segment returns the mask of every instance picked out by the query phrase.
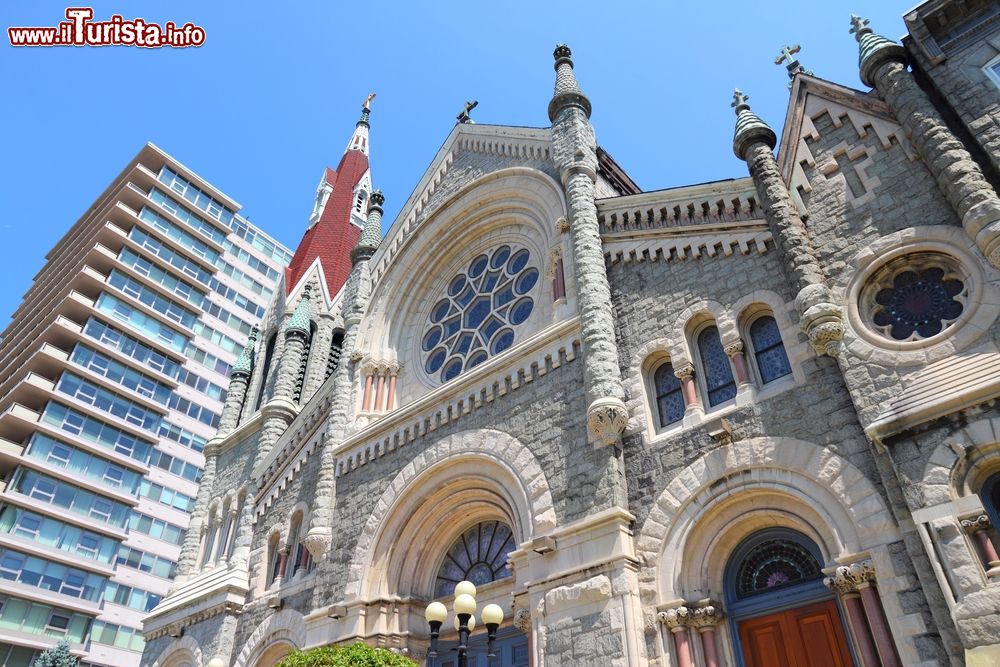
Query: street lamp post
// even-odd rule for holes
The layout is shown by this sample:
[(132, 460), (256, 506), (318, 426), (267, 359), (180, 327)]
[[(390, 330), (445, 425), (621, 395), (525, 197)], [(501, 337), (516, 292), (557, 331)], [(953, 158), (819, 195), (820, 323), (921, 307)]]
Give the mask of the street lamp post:
[[(475, 585), (467, 581), (462, 581), (456, 585), (453, 607), (455, 613), (456, 625), (459, 634), (458, 657), (458, 667), (468, 667), (468, 646), (469, 634), (475, 626), (475, 614), (477, 607)], [(448, 611), (444, 604), (435, 601), (427, 605), (425, 617), (430, 627), (431, 645), (428, 658), (438, 657), (437, 644), (441, 626), (447, 617)], [(487, 604), (482, 611), (482, 620), (487, 630), (488, 645), (487, 650), (487, 658), (494, 658), (496, 633), (504, 616), (502, 608), (495, 604)]]

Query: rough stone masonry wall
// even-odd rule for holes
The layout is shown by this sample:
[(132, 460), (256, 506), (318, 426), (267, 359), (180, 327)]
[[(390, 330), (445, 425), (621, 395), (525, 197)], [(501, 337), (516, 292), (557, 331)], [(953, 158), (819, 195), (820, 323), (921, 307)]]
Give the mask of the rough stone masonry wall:
[[(193, 625), (186, 625), (183, 630), (183, 636), (193, 638), (196, 642), (202, 656), (203, 664), (215, 656), (227, 656), (234, 655), (234, 641), (237, 618), (230, 614), (219, 614)], [(164, 635), (146, 643), (140, 663), (141, 667), (147, 667), (156, 663), (164, 652), (176, 639), (168, 635)], [(201, 664), (193, 667), (202, 667)]]
[(426, 448), (453, 434), (482, 429), (493, 429), (510, 434), (532, 452), (545, 474), (552, 496), (558, 524), (574, 521), (619, 503), (617, 482), (621, 474), (621, 464), (612, 449), (594, 449), (587, 441), (585, 414), (586, 408), (582, 384), (582, 363), (577, 359), (552, 370), (517, 389), (426, 435), (337, 478), (337, 497), (334, 518), (334, 542), (327, 561), (322, 564), (322, 587), (316, 594), (328, 603), (343, 599), (348, 572), (355, 548), (377, 501), (399, 471)]
[(995, 20), (993, 30), (983, 34), (979, 34), (959, 45), (949, 46), (946, 59), (937, 65), (932, 65), (918, 46), (909, 38), (906, 44), (908, 52), (918, 68), (925, 73), (953, 111), (957, 113), (962, 122), (986, 153), (995, 174), (1000, 174), (1000, 87), (983, 71), (983, 66), (1000, 54), (1000, 22)]
[[(642, 360), (635, 358), (645, 344), (664, 336), (664, 322), (672, 328), (684, 309), (696, 301), (715, 300), (734, 318), (740, 315), (732, 310), (737, 301), (757, 290), (770, 290), (785, 299), (788, 317), (795, 321), (794, 298), (775, 250), (766, 254), (736, 255), (694, 260), (645, 262), (613, 265), (608, 272), (617, 316), (621, 371), (626, 374)], [(760, 436), (795, 438), (833, 449), (859, 469), (881, 493), (886, 504), (905, 511), (897, 493), (888, 493), (883, 484), (887, 462), (878, 458), (867, 442), (835, 359), (810, 355), (802, 365), (806, 383), (761, 402), (756, 402), (727, 415), (735, 441)], [(623, 442), (630, 509), (637, 517), (637, 534), (658, 497), (672, 480), (709, 451), (718, 446), (702, 425), (651, 445), (643, 432), (631, 435)], [(889, 545), (896, 572), (906, 578), (906, 587), (897, 593), (901, 607), (909, 614), (919, 613), (930, 630), (927, 635), (915, 638), (920, 655), (928, 659), (943, 659), (942, 646), (933, 629), (935, 625), (912, 563), (902, 542)], [(648, 655), (655, 655), (655, 634), (646, 634)], [(795, 327), (795, 334), (803, 344), (806, 337)], [(794, 343), (786, 339), (786, 348)]]

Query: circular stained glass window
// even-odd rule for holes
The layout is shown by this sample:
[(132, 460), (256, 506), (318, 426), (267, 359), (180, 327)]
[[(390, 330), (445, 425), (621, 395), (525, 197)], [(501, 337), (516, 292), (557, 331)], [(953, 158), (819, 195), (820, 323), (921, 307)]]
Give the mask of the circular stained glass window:
[(473, 258), (466, 268), (450, 280), (443, 295), (432, 307), (421, 341), (425, 372), (447, 381), (511, 347), (515, 340), (515, 328), (527, 321), (534, 307), (532, 291), (540, 279), (539, 269), (531, 265), (529, 250), (506, 244)]
[(882, 267), (866, 287), (862, 295), (862, 307), (869, 325), (883, 337), (900, 342), (928, 339), (940, 333), (959, 320), (966, 308), (967, 284), (957, 270), (956, 263), (947, 256), (934, 253), (918, 253), (902, 257)]

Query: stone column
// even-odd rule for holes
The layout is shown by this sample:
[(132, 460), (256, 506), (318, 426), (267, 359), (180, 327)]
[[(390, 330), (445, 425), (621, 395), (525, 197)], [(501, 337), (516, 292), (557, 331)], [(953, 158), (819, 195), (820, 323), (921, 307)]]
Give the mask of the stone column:
[(980, 558), (989, 577), (993, 578), (1000, 577), (1000, 557), (995, 546), (992, 541), (988, 532), (992, 525), (989, 517), (984, 514), (963, 518), (960, 523), (963, 529), (972, 536), (976, 543), (980, 553)]
[(876, 647), (868, 625), (858, 589), (858, 583), (853, 574), (850, 567), (846, 566), (837, 567), (836, 573), (832, 576), (824, 579), (824, 584), (832, 591), (837, 594), (847, 615), (850, 629), (863, 667), (881, 667)]
[[(897, 655), (895, 646), (875, 584), (876, 576), (874, 566), (871, 559), (851, 564), (848, 569), (855, 582), (860, 593), (863, 607), (871, 629), (874, 642), (881, 660), (882, 667), (901, 667), (901, 663)], [(842, 568), (838, 568), (839, 575)]]
[(724, 351), (731, 361), (734, 371), (738, 387), (745, 387), (751, 384), (750, 376), (744, 353), (744, 345), (742, 341), (738, 340), (724, 346)]
[(378, 412), (385, 412), (385, 401), (386, 377), (388, 373), (388, 369), (387, 365), (383, 363), (379, 363), (376, 370), (377, 378), (376, 399), (374, 405), (374, 410)]
[(994, 268), (1000, 268), (1000, 199), (960, 140), (952, 133), (938, 111), (907, 69), (907, 53), (901, 45), (875, 33), (868, 26), (868, 21), (854, 15), (851, 30), (859, 44), (859, 64), (861, 81), (874, 88), (890, 107), (927, 167), (935, 177), (939, 187), (959, 217), (966, 232)]
[(364, 378), (364, 386), (362, 404), (362, 412), (368, 413), (372, 410), (373, 383), (376, 367), (374, 363), (370, 361), (365, 361), (361, 367), (361, 371)]
[(677, 368), (674, 371), (675, 376), (680, 380), (681, 384), (682, 395), (684, 400), (686, 412), (699, 411), (703, 409), (700, 402), (694, 378), (694, 367), (692, 363), (688, 362)]
[(285, 547), (281, 548), (278, 554), (278, 572), (272, 584), (275, 588), (279, 587), (284, 580), (286, 575), (289, 552), (289, 547), (286, 545)]
[(703, 652), (705, 659), (705, 667), (721, 667), (716, 644), (716, 627), (722, 620), (723, 616), (722, 609), (710, 602), (695, 609), (689, 620), (690, 625), (698, 631), (701, 637)]
[(683, 605), (658, 613), (658, 618), (671, 632), (677, 657), (678, 667), (693, 667), (693, 661), (690, 649), (688, 631), (691, 613), (688, 607)]
[(384, 197), (381, 191), (375, 190), (369, 200), (369, 212), (365, 227), (357, 245), (351, 252), (352, 268), (345, 286), (345, 295), (342, 308), (344, 326), (343, 357), (334, 374), (331, 405), (328, 421), (327, 435), (321, 445), (319, 468), (315, 492), (311, 508), (309, 530), (303, 541), (310, 553), (317, 562), (321, 561), (332, 543), (333, 515), (336, 490), (336, 448), (347, 434), (352, 412), (352, 393), (354, 364), (349, 361), (356, 344), (359, 325), (367, 307), (371, 291), (371, 278), (369, 263), (381, 240), (381, 225)]
[(395, 407), (395, 397), (397, 377), (401, 369), (399, 362), (389, 362), (388, 368), (389, 380), (387, 393), (386, 412), (392, 411)]
[(558, 45), (554, 51), (556, 75), (555, 92), (548, 109), (553, 134), (554, 160), (559, 171), (567, 201), (578, 293), (584, 353), (584, 368), (588, 407), (587, 418), (591, 432), (604, 444), (612, 444), (618, 441), (627, 424), (628, 418), (619, 366), (610, 288), (607, 275), (595, 201), (595, 183), (597, 176), (596, 142), (590, 120), (591, 104), (579, 87), (574, 75), (570, 49), (565, 45)]
[(805, 226), (793, 202), (772, 151), (776, 143), (776, 134), (749, 109), (748, 96), (737, 90), (733, 102), (737, 117), (733, 146), (735, 155), (746, 162), (771, 232), (778, 247), (788, 275), (796, 292), (796, 303), (801, 327), (817, 354), (836, 356), (839, 352), (845, 329), (842, 310), (833, 298), (813, 249)]
[(223, 551), (223, 558), (227, 560), (232, 556), (239, 513), (239, 503), (235, 501), (228, 511), (228, 521), (230, 526), (227, 537), (227, 542)]

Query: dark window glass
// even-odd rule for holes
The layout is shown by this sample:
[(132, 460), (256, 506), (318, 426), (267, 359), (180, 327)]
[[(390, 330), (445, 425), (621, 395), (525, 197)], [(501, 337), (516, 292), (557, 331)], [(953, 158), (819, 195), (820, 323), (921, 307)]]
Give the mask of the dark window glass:
[(762, 384), (766, 384), (772, 381), (790, 374), (791, 369), (775, 318), (768, 316), (763, 316), (754, 320), (750, 327), (749, 333), (757, 367)]
[(724, 350), (717, 327), (709, 326), (700, 332), (697, 339), (697, 344), (703, 368), (705, 382), (708, 393), (708, 400), (709, 406), (714, 406), (734, 398), (736, 394), (736, 387), (729, 359)]

